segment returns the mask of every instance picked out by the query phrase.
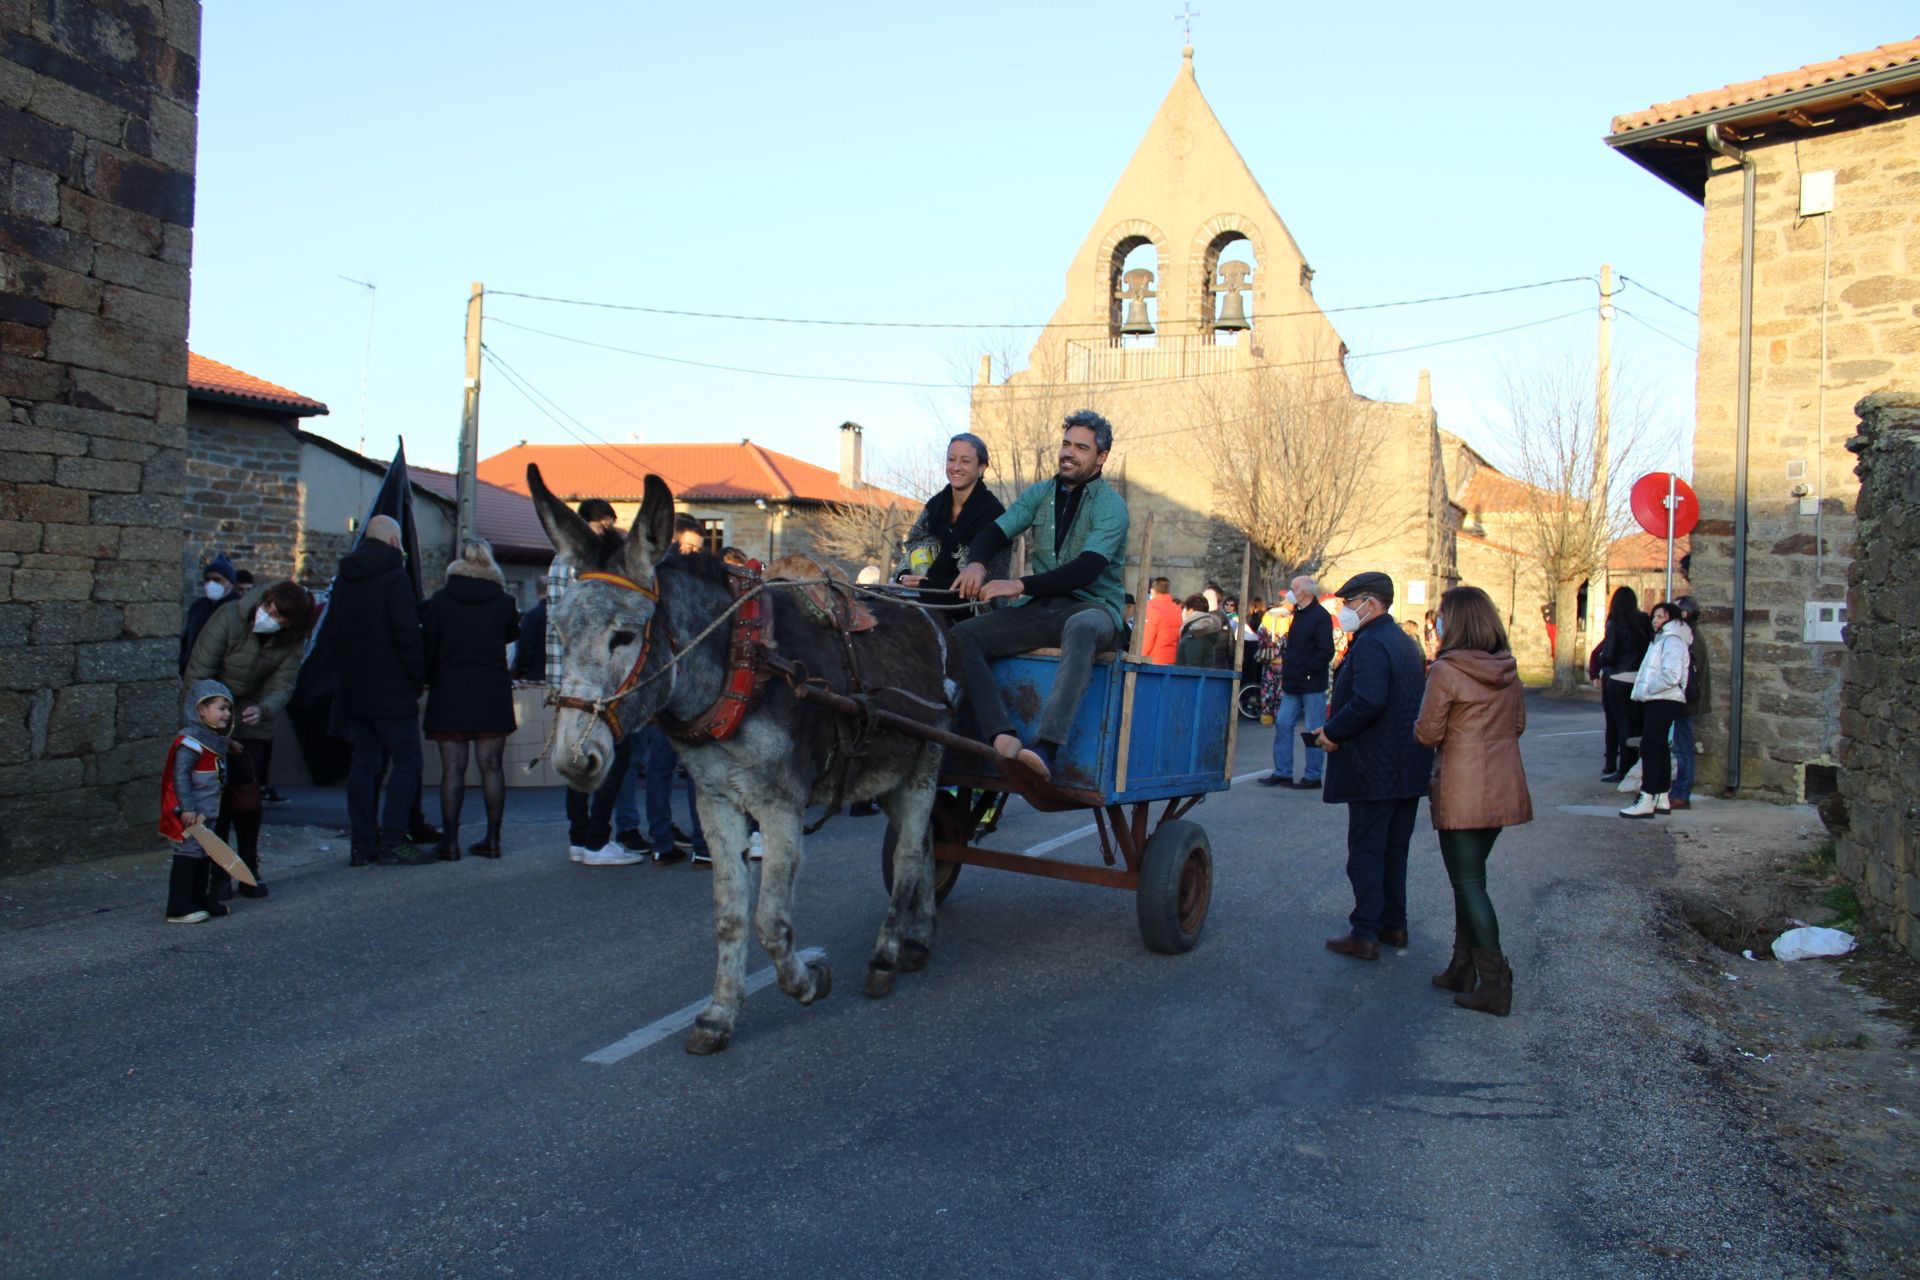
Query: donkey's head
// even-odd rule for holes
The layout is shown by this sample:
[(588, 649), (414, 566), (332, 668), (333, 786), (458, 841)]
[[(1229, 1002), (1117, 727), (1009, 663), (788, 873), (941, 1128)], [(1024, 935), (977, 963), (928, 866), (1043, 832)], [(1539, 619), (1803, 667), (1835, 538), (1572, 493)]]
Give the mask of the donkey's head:
[(664, 621), (656, 622), (659, 606), (655, 569), (671, 540), (675, 507), (670, 489), (657, 475), (646, 477), (643, 503), (632, 528), (624, 538), (613, 531), (601, 536), (545, 486), (537, 465), (528, 465), (528, 481), (537, 512), (555, 550), (571, 559), (580, 576), (550, 608), (548, 622), (564, 648), (561, 670), (548, 673), (558, 701), (552, 749), (553, 766), (575, 789), (592, 789), (602, 781), (618, 745), (609, 718), (616, 719), (623, 733), (648, 722), (664, 703), (672, 682), (660, 679), (633, 691), (643, 667), (649, 674), (670, 658)]

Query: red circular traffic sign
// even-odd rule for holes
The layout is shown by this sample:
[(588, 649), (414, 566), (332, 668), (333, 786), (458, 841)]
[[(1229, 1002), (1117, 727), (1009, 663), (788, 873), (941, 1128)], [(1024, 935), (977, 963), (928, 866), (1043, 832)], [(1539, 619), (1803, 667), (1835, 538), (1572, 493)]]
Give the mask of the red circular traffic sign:
[(1672, 535), (1677, 538), (1691, 534), (1700, 519), (1698, 497), (1685, 480), (1665, 472), (1654, 472), (1643, 476), (1632, 485), (1630, 492), (1631, 511), (1639, 525), (1651, 535), (1664, 539), (1669, 533), (1667, 504), (1670, 484), (1673, 498)]

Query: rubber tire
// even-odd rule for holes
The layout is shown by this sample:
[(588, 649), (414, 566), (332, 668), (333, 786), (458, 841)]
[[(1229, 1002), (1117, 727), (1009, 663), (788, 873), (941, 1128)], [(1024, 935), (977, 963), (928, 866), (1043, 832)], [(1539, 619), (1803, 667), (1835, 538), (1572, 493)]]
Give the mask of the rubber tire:
[(1210, 844), (1204, 829), (1199, 824), (1183, 820), (1164, 821), (1149, 838), (1143, 857), (1137, 900), (1138, 924), (1143, 941), (1150, 950), (1164, 954), (1181, 954), (1193, 949), (1203, 928), (1210, 903), (1213, 876)]
[[(965, 825), (966, 817), (960, 797), (942, 791), (936, 794), (932, 819), (934, 830), (945, 838), (959, 840), (967, 839), (971, 835), (958, 830)], [(964, 864), (935, 860), (934, 890), (936, 907), (944, 903), (956, 884)], [(897, 832), (890, 820), (883, 845), (882, 860), (883, 885), (890, 896), (892, 891), (894, 856)]]
[(1258, 684), (1243, 684), (1237, 696), (1238, 713), (1244, 718), (1257, 721), (1261, 718), (1261, 690)]

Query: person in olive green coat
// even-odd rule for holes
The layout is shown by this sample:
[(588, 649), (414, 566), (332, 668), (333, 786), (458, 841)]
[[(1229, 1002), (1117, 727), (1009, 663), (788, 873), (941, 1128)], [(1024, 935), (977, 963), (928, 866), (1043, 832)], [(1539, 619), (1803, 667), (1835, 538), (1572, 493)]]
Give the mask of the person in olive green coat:
[[(188, 659), (185, 677), (188, 684), (205, 679), (218, 680), (231, 691), (235, 710), (231, 735), (234, 743), (229, 780), (213, 830), (224, 840), (237, 833), (236, 851), (259, 880), (258, 844), (261, 821), (261, 784), (270, 764), (276, 716), (285, 708), (294, 688), (314, 610), (311, 595), (290, 580), (251, 590), (235, 604), (215, 612), (202, 629)], [(216, 898), (232, 897), (230, 878), (215, 868), (212, 888)], [(265, 883), (240, 888), (244, 897), (265, 897), (268, 892)]]

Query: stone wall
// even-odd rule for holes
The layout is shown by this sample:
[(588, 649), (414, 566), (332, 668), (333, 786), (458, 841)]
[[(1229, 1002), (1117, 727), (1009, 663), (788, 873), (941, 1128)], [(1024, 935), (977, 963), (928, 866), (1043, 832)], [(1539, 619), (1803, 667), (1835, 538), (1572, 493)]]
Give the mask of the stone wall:
[(238, 568), (250, 569), (261, 584), (294, 575), (301, 518), (300, 481), (301, 445), (281, 415), (195, 400), (189, 407), (184, 524), (186, 535), (183, 562), (187, 598), (198, 593), (202, 567), (216, 554), (226, 554)]
[(1859, 402), (1860, 432), (1847, 443), (1857, 455), (1859, 542), (1849, 577), (1850, 614), (1841, 700), (1840, 795), (1844, 801), (1837, 816), (1844, 822), (1838, 847), (1840, 871), (1856, 885), (1869, 922), (1920, 957), (1920, 790), (1920, 667), (1920, 580), (1912, 569), (1920, 557), (1920, 393), (1872, 394)]
[[(1852, 427), (1847, 407), (1864, 393), (1920, 378), (1920, 330), (1913, 315), (1920, 296), (1920, 117), (1909, 115), (1870, 126), (1751, 146), (1757, 184), (1749, 475), (1749, 520), (1742, 788), (1750, 793), (1792, 799), (1804, 797), (1808, 764), (1831, 765), (1839, 737), (1840, 644), (1804, 641), (1805, 603), (1842, 600), (1854, 535), (1854, 486), (1845, 444)], [(1738, 167), (1720, 163), (1706, 190), (1693, 484), (1702, 502), (1691, 567), (1714, 669), (1714, 707), (1698, 722), (1703, 790), (1725, 781), (1730, 659), (1742, 180)], [(1800, 217), (1800, 175), (1829, 170), (1835, 174), (1834, 213)]]
[(195, 0), (52, 5), (0, 0), (0, 260), (0, 415), (6, 434), (0, 457), (0, 872), (112, 853), (152, 844), (159, 768), (178, 710), (174, 677), (180, 616), (186, 355), (200, 10)]

